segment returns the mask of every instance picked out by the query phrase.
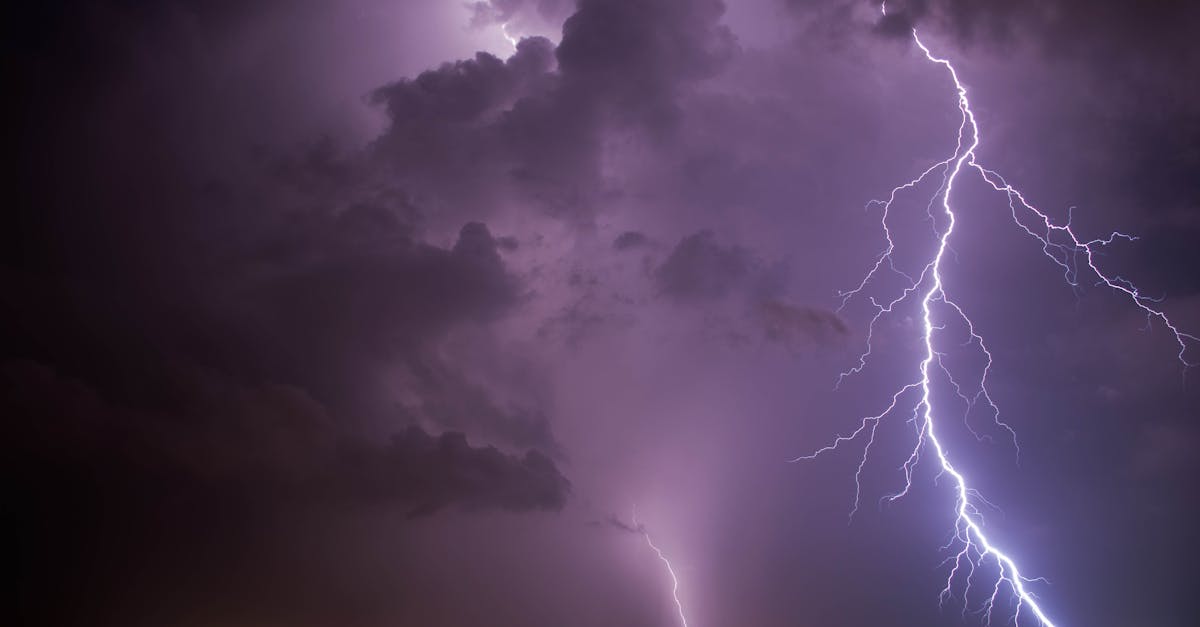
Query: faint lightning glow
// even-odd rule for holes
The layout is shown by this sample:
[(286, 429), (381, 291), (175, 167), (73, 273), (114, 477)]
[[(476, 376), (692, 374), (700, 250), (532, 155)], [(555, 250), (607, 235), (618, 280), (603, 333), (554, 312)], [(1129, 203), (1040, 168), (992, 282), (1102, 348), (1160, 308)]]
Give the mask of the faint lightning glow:
[(643, 524), (638, 522), (635, 509), (632, 519), (634, 529), (643, 536), (647, 545), (654, 551), (660, 561), (664, 564), (672, 582), (672, 596), (677, 609), (679, 620), (682, 627), (688, 627), (688, 623), (679, 593), (680, 582), (672, 565), (664, 553), (653, 541), (650, 535)]
[[(1179, 329), (1158, 306), (1159, 300), (1143, 295), (1132, 282), (1107, 273), (1097, 265), (1096, 251), (1119, 240), (1131, 241), (1137, 238), (1116, 231), (1103, 239), (1081, 239), (1072, 229), (1070, 220), (1060, 225), (1032, 204), (1000, 175), (975, 161), (981, 135), (965, 89), (952, 62), (934, 55), (913, 28), (912, 40), (930, 63), (943, 67), (954, 84), (961, 117), (954, 154), (928, 167), (919, 176), (892, 189), (886, 200), (871, 201), (867, 207), (879, 207), (886, 246), (857, 287), (841, 293), (841, 306), (867, 291), (870, 283), (885, 270), (905, 280), (904, 288), (890, 301), (867, 296), (875, 311), (868, 328), (866, 347), (854, 366), (840, 375), (837, 384), (865, 369), (871, 356), (876, 324), (916, 294), (920, 295), (923, 348), (914, 381), (899, 388), (883, 412), (863, 418), (856, 430), (809, 454), (792, 461), (810, 460), (864, 437), (866, 441), (855, 474), (856, 493), (851, 518), (858, 511), (862, 492), (861, 479), (880, 421), (902, 408), (912, 411), (908, 422), (915, 427), (915, 443), (903, 466), (904, 488), (884, 498), (890, 502), (909, 493), (923, 451), (933, 451), (938, 465), (938, 476), (951, 476), (956, 492), (954, 533), (945, 548), (958, 551), (944, 563), (952, 565), (939, 598), (944, 604), (960, 586), (964, 616), (970, 608), (969, 594), (984, 572), (991, 572), (990, 595), (977, 610), (988, 622), (1001, 599), (1009, 600), (1011, 611), (1005, 621), (1019, 626), (1022, 617), (1031, 615), (1044, 627), (1055, 627), (1028, 586), (1043, 579), (1024, 577), (1013, 557), (999, 549), (985, 533), (981, 507), (996, 507), (969, 485), (965, 475), (951, 463), (947, 445), (937, 436), (933, 395), (935, 366), (970, 411), (981, 402), (989, 409), (995, 427), (1007, 433), (1019, 455), (1015, 431), (1003, 420), (986, 384), (994, 359), (966, 312), (947, 294), (941, 266), (958, 218), (950, 200), (961, 173), (974, 170), (994, 190), (1006, 194), (1015, 224), (1039, 242), (1045, 255), (1061, 268), (1067, 283), (1076, 288), (1082, 271), (1095, 276), (1097, 282), (1129, 298), (1146, 316), (1148, 324), (1157, 319), (1173, 336), (1184, 371), (1197, 364), (1187, 359), (1189, 344), (1200, 339)], [(893, 257), (895, 245), (888, 215), (898, 195), (920, 186), (932, 174), (940, 171), (942, 180), (926, 206), (937, 237), (937, 248), (916, 277), (896, 267)], [(945, 353), (935, 340), (952, 324), (958, 324), (970, 336), (965, 346), (976, 347), (983, 360), (982, 374), (967, 382), (954, 374), (944, 361)], [(946, 225), (939, 233), (934, 212), (937, 202)], [(979, 441), (991, 437), (980, 433), (963, 417), (967, 428)], [(887, 16), (886, 2), (880, 9)]]
[(506, 41), (511, 45), (514, 50), (516, 50), (519, 42), (519, 38), (514, 37), (508, 32), (508, 23), (501, 23), (501, 32)]

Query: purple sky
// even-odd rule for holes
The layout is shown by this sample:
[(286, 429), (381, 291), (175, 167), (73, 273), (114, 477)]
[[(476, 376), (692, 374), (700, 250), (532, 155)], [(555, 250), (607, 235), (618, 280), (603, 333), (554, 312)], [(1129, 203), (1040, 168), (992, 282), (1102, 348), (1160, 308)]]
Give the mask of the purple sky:
[[(957, 65), (983, 129), (979, 157), (1052, 214), (1090, 239), (1118, 229), (1142, 238), (1107, 249), (1100, 263), (1156, 296), (1181, 329), (1200, 334), (1200, 51), (1200, 9), (1180, 0), (1105, 5), (1079, 0), (921, 0), (894, 4), (895, 19), (879, 21), (877, 4), (851, 0), (601, 0), (160, 2), (60, 1), (9, 8), (4, 43), (15, 148), (1, 251), (0, 409), (13, 429), (6, 461), (19, 576), (15, 624), (162, 626), (672, 627), (678, 624), (668, 574), (632, 527), (632, 508), (674, 565), (691, 627), (977, 625), (955, 600), (938, 609), (954, 495), (925, 464), (906, 499), (876, 508), (877, 499), (898, 488), (912, 428), (886, 421), (863, 475), (863, 508), (848, 526), (860, 449), (790, 465), (883, 407), (922, 349), (914, 308), (881, 322), (871, 369), (833, 389), (863, 349), (872, 309), (861, 299), (838, 311), (838, 291), (856, 286), (884, 245), (877, 210), (862, 207), (952, 152), (959, 119), (952, 84), (908, 40), (909, 26)], [(973, 441), (961, 428), (962, 408), (945, 402), (954, 461), (1003, 513), (989, 514), (989, 531), (1040, 585), (1043, 608), (1063, 626), (1191, 626), (1200, 445), (1200, 386), (1193, 371), (1184, 385), (1172, 337), (1124, 300), (1086, 280), (1074, 291), (1036, 243), (1013, 224), (1006, 199), (971, 177), (954, 190), (959, 219), (945, 276), (993, 351), (992, 394), (1021, 440), (1019, 463), (1010, 444)], [(898, 265), (916, 272), (933, 244), (922, 194), (897, 203)]]

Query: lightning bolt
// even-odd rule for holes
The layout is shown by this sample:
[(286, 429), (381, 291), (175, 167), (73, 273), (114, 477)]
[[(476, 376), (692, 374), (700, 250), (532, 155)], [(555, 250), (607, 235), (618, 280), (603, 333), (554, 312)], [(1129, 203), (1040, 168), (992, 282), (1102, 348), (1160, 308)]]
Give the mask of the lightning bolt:
[(683, 627), (688, 627), (688, 623), (679, 593), (680, 583), (677, 575), (671, 563), (664, 553), (653, 541), (644, 524), (639, 523), (637, 519), (636, 508), (632, 517), (633, 528), (642, 535), (649, 548), (656, 554), (658, 558), (664, 565), (672, 581), (672, 596), (677, 609), (680, 625)]
[(501, 24), (501, 33), (504, 38), (512, 47), (515, 51), (517, 49), (519, 42), (519, 38), (513, 36), (509, 33), (508, 28), (508, 23), (506, 22)]
[[(1046, 580), (1026, 577), (1011, 556), (1000, 549), (985, 533), (982, 507), (996, 508), (971, 486), (966, 477), (951, 461), (946, 444), (938, 436), (932, 381), (939, 371), (970, 411), (982, 402), (990, 411), (994, 426), (1007, 434), (1019, 456), (1015, 431), (1002, 419), (986, 383), (994, 359), (968, 315), (948, 294), (941, 269), (958, 218), (950, 199), (963, 172), (975, 172), (996, 191), (1006, 195), (1015, 225), (1040, 243), (1044, 255), (1062, 270), (1065, 281), (1076, 289), (1083, 274), (1129, 299), (1147, 318), (1147, 325), (1156, 320), (1171, 333), (1185, 374), (1195, 363), (1187, 359), (1189, 344), (1200, 339), (1179, 329), (1159, 306), (1159, 300), (1142, 294), (1131, 281), (1105, 271), (1097, 264), (1097, 252), (1119, 240), (1132, 241), (1138, 238), (1115, 231), (1105, 238), (1085, 239), (1075, 233), (1069, 220), (1059, 225), (996, 172), (980, 165), (975, 158), (981, 134), (965, 88), (953, 63), (932, 53), (913, 27), (912, 40), (931, 64), (943, 67), (954, 85), (961, 117), (955, 149), (949, 157), (928, 167), (917, 177), (892, 189), (887, 199), (868, 202), (868, 207), (879, 207), (886, 246), (857, 287), (840, 293), (842, 306), (865, 291), (878, 274), (887, 271), (904, 280), (904, 287), (891, 301), (867, 297), (876, 311), (869, 324), (865, 349), (854, 366), (839, 376), (838, 384), (868, 366), (876, 324), (902, 304), (919, 297), (924, 350), (912, 382), (897, 389), (884, 411), (863, 418), (856, 430), (811, 453), (791, 461), (811, 460), (865, 437), (865, 442), (855, 475), (856, 492), (851, 519), (858, 510), (862, 492), (861, 479), (880, 421), (904, 408), (912, 410), (908, 423), (914, 426), (916, 442), (901, 468), (905, 481), (902, 489), (883, 498), (890, 502), (905, 496), (913, 486), (913, 473), (924, 452), (933, 451), (939, 476), (951, 477), (955, 490), (953, 535), (944, 549), (957, 551), (942, 564), (952, 565), (938, 600), (940, 604), (955, 596), (956, 586), (960, 587), (964, 618), (970, 608), (969, 593), (989, 571), (990, 596), (976, 611), (989, 622), (1001, 598), (1007, 600), (1012, 608), (1006, 621), (1018, 626), (1022, 617), (1032, 615), (1043, 627), (1055, 627), (1028, 585)], [(889, 223), (890, 211), (898, 196), (919, 186), (938, 172), (942, 179), (926, 207), (939, 244), (917, 277), (903, 271), (894, 264), (895, 243)], [(935, 339), (953, 323), (960, 325), (984, 362), (981, 375), (968, 382), (959, 379), (947, 365)], [(934, 205), (939, 203), (945, 230), (938, 231)], [(976, 431), (964, 416), (966, 427), (979, 441), (991, 438)], [(887, 16), (885, 2), (880, 9)]]

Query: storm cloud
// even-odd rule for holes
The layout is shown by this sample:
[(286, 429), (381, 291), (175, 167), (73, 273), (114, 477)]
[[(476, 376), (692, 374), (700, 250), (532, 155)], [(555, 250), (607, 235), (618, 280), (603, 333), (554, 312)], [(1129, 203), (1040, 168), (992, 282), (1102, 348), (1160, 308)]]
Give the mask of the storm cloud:
[[(877, 4), (839, 1), (562, 0), (141, 3), (89, 0), (14, 7), (4, 23), (15, 144), (0, 257), (0, 411), (7, 419), (19, 576), (17, 622), (92, 625), (550, 625), (662, 627), (676, 616), (660, 563), (637, 536), (643, 523), (673, 561), (696, 625), (960, 625), (958, 612), (939, 612), (947, 494), (922, 465), (912, 495), (846, 521), (859, 452), (786, 465), (886, 404), (892, 384), (909, 382), (919, 312), (903, 309), (879, 323), (870, 370), (841, 382), (838, 374), (855, 365), (877, 306), (865, 298), (842, 300), (886, 248), (875, 203), (953, 148), (958, 114), (950, 83), (908, 41), (911, 28), (960, 67), (985, 133), (979, 156), (1090, 238), (1119, 229), (1143, 238), (1109, 247), (1099, 261), (1159, 296), (1183, 329), (1200, 329), (1200, 288), (1191, 264), (1200, 233), (1196, 82), (1195, 7), (1175, 1), (1106, 6), (1077, 2), (893, 2), (883, 18)], [(1054, 588), (1042, 595), (1055, 616), (1084, 625), (1186, 625), (1186, 564), (1177, 544), (1195, 518), (1196, 386), (1179, 386), (1177, 348), (1124, 304), (1087, 284), (1072, 288), (1012, 221), (1006, 199), (973, 182), (955, 188), (962, 210), (944, 277), (990, 342), (992, 391), (1021, 441), (1020, 466), (1006, 447), (946, 436), (982, 489), (1006, 514), (988, 520)], [(893, 490), (910, 423), (883, 421), (870, 464), (860, 471), (864, 502)], [(903, 193), (894, 210), (893, 234), (904, 250), (921, 250), (933, 236), (927, 205)], [(950, 394), (939, 401), (970, 423), (983, 409)], [(896, 255), (897, 270), (919, 274), (919, 258)], [(617, 516), (636, 504), (639, 525)]]

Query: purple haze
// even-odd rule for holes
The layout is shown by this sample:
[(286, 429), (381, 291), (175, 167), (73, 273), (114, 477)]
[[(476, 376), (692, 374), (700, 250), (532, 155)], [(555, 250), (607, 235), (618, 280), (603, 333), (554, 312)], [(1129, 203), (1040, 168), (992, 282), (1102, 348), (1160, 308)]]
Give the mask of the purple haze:
[[(631, 506), (678, 576), (691, 627), (977, 624), (952, 605), (938, 609), (952, 514), (926, 466), (905, 499), (876, 508), (877, 498), (893, 491), (912, 431), (900, 421), (880, 431), (853, 525), (855, 454), (787, 465), (880, 408), (919, 342), (915, 319), (898, 317), (884, 324), (875, 368), (833, 390), (839, 373), (855, 363), (872, 311), (866, 302), (835, 311), (881, 249), (878, 212), (862, 207), (953, 149), (958, 112), (944, 77), (906, 37), (912, 24), (958, 67), (988, 140), (978, 156), (1052, 214), (1091, 238), (1119, 229), (1143, 239), (1113, 246), (1102, 261), (1156, 296), (1182, 329), (1200, 330), (1200, 99), (1197, 7), (1169, 0), (1147, 3), (911, 1), (881, 22), (876, 4), (855, 1), (569, 0), (448, 2), (131, 2), (94, 0), (13, 7), (5, 39), (15, 146), (4, 234), (0, 406), (8, 420), (18, 578), (15, 624), (670, 627), (680, 620), (662, 564), (625, 516)], [(1006, 199), (978, 180), (963, 180), (949, 272), (994, 356), (991, 392), (1021, 439), (1020, 465), (1006, 445), (962, 442), (973, 483), (1002, 510), (989, 527), (1027, 573), (1048, 578), (1043, 607), (1063, 625), (1189, 625), (1200, 401), (1194, 376), (1182, 387), (1172, 338), (1104, 288), (1070, 289), (1036, 242), (1013, 227)], [(930, 232), (923, 203), (910, 202), (897, 232), (916, 252), (895, 262), (912, 268)]]

